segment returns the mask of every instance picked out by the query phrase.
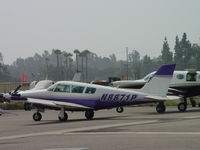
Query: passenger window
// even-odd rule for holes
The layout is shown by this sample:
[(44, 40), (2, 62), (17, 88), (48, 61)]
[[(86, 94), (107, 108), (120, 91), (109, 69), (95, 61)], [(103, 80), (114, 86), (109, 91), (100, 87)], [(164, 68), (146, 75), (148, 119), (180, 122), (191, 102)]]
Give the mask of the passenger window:
[(186, 81), (196, 81), (196, 73), (188, 73), (186, 77)]
[(55, 92), (65, 92), (70, 93), (70, 85), (66, 85), (58, 84), (54, 91)]
[(84, 87), (82, 86), (72, 86), (72, 93), (83, 93)]
[(177, 77), (177, 79), (183, 79), (184, 77), (184, 75), (183, 74), (179, 74), (175, 77)]
[(96, 88), (88, 87), (87, 86), (85, 93), (92, 94), (94, 94), (96, 90)]

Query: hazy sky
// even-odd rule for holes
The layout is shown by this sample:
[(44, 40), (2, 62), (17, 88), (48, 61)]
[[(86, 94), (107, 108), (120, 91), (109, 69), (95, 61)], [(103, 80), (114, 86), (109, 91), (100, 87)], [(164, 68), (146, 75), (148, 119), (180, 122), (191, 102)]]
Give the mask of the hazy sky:
[(141, 55), (147, 54), (151, 56), (159, 56), (161, 50), (164, 37), (167, 36), (171, 49), (173, 49), (175, 36), (177, 35), (181, 38), (183, 32), (186, 32), (189, 40), (193, 43), (200, 43), (200, 0), (0, 0), (0, 50), (3, 54), (5, 63), (12, 63), (16, 58), (20, 57), (24, 58), (30, 56), (37, 52), (41, 54), (45, 50), (50, 50), (56, 48), (73, 52), (73, 50), (77, 48), (80, 50), (88, 49), (98, 54), (98, 55), (107, 56), (112, 53), (115, 53), (118, 58), (125, 59), (125, 47), (129, 47), (130, 50), (137, 49)]

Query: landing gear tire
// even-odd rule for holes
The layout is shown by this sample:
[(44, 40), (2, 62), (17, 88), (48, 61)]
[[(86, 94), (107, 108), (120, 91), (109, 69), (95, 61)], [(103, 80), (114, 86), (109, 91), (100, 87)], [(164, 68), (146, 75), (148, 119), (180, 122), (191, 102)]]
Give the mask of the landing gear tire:
[(92, 110), (87, 110), (85, 113), (85, 115), (86, 119), (90, 120), (93, 119), (94, 115), (94, 111)]
[(58, 119), (63, 122), (68, 120), (68, 116), (66, 112), (63, 113), (65, 114), (61, 117), (59, 114)]
[(124, 108), (122, 107), (117, 107), (116, 110), (118, 113), (122, 113), (124, 110)]
[(178, 110), (182, 112), (186, 111), (187, 108), (187, 104), (185, 103), (179, 103), (178, 106)]
[(166, 107), (163, 103), (159, 103), (156, 107), (156, 111), (159, 113), (164, 113), (166, 109)]
[(41, 113), (37, 112), (33, 114), (33, 120), (35, 121), (39, 121), (43, 118), (42, 117)]

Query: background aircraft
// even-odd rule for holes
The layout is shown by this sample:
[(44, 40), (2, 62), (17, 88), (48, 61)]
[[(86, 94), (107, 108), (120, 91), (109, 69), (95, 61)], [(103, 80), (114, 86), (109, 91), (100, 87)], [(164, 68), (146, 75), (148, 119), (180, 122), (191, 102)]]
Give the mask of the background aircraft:
[[(194, 108), (196, 106), (196, 102), (193, 99), (194, 96), (196, 96), (200, 95), (200, 72), (198, 71), (193, 70), (189, 70), (187, 71), (174, 71), (173, 77), (170, 83), (170, 87), (168, 90), (168, 94), (170, 95), (174, 95), (179, 96), (182, 98), (180, 104), (179, 102), (178, 107), (179, 111), (186, 111), (187, 107), (187, 98), (190, 98), (191, 103)], [(142, 79), (138, 80), (125, 80), (113, 82), (112, 85), (116, 87), (130, 89), (139, 89), (141, 88), (154, 76), (155, 72), (153, 72), (149, 74)]]
[(69, 81), (62, 81), (58, 82), (46, 89), (32, 90), (23, 91), (17, 92), (18, 88), (12, 93), (8, 94), (12, 97), (26, 98), (30, 105), (38, 109), (33, 115), (33, 119), (36, 121), (39, 121), (43, 118), (40, 112), (44, 112), (45, 109), (53, 109), (60, 110), (58, 117), (60, 121), (64, 121), (68, 119), (68, 114), (64, 111), (85, 111), (85, 117), (88, 119), (92, 119), (94, 115), (94, 110), (107, 109), (129, 105), (149, 103), (158, 103), (156, 110), (159, 112), (164, 112), (165, 108), (164, 101), (170, 99), (166, 96), (169, 85), (171, 79), (175, 68), (174, 64), (169, 65), (165, 65), (161, 66), (148, 83), (144, 87), (138, 91), (132, 91), (125, 89), (121, 89), (113, 87), (106, 87), (104, 86), (85, 83)]

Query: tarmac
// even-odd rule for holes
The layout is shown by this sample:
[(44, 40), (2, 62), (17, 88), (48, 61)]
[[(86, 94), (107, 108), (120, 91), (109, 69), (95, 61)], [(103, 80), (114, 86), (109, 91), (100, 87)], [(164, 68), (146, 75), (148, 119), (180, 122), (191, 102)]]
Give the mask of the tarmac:
[(43, 115), (43, 119), (39, 122), (32, 121), (32, 115), (34, 111), (13, 110), (7, 111), (0, 117), (0, 150), (76, 150), (141, 150), (145, 149), (152, 150), (194, 150), (200, 150), (200, 108), (188, 108), (188, 112), (179, 112), (176, 107), (167, 107), (167, 112), (163, 114), (159, 114), (155, 111), (155, 107), (126, 107), (124, 113), (117, 113), (115, 109), (109, 110), (96, 111), (93, 120), (86, 120), (84, 116), (84, 112), (67, 112), (70, 119), (66, 122), (61, 122), (57, 120), (59, 111), (47, 110)]

